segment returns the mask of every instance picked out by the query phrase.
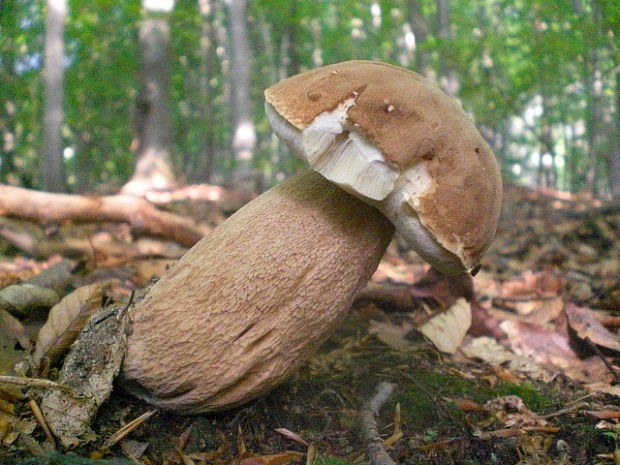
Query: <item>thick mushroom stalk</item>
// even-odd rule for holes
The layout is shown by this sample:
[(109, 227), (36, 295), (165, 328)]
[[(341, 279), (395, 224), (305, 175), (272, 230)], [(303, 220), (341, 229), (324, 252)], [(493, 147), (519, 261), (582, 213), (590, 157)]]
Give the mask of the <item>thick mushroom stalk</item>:
[(219, 410), (241, 404), (266, 392), (281, 382), (328, 337), (344, 317), (356, 294), (365, 284), (376, 268), (393, 234), (393, 225), (378, 211), (330, 183), (317, 173), (309, 172), (295, 177), (268, 191), (241, 209), (198, 243), (151, 288), (147, 296), (132, 309), (130, 315), (132, 329), (123, 368), (123, 383), (127, 390), (155, 405), (182, 413), (194, 413)]

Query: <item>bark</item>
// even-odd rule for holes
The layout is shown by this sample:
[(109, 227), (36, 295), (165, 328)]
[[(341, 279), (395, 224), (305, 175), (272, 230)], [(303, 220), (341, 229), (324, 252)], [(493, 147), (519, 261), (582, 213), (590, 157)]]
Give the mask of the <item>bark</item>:
[(136, 164), (134, 174), (129, 182), (123, 187), (122, 193), (140, 195), (149, 190), (164, 190), (175, 186), (175, 179), (171, 159), (171, 128), (169, 102), (170, 94), (170, 73), (169, 52), (170, 30), (168, 14), (173, 7), (172, 3), (156, 10), (150, 9), (154, 7), (148, 0), (144, 0), (145, 16), (141, 23), (139, 35), (140, 51), (140, 90), (136, 101), (135, 128)]
[(425, 50), (421, 50), (424, 46), (428, 36), (428, 27), (421, 11), (420, 0), (408, 0), (409, 19), (413, 33), (415, 37), (415, 68), (418, 73), (428, 77), (430, 69), (430, 64), (429, 52)]
[(190, 220), (170, 213), (159, 210), (146, 200), (128, 195), (120, 195), (97, 197), (92, 197), (42, 192), (4, 185), (0, 185), (0, 215), (14, 216), (44, 222), (75, 221), (88, 222), (127, 222), (135, 232), (149, 234), (173, 240), (185, 246), (193, 246), (205, 233)]
[(450, 48), (450, 41), (452, 40), (451, 25), (449, 0), (437, 0), (438, 34), (441, 42), (440, 51), (440, 84), (445, 93), (452, 97), (456, 97), (460, 89), (460, 81), (456, 72), (449, 63), (449, 59), (447, 57), (447, 53)]
[(232, 151), (234, 167), (231, 176), (231, 185), (243, 190), (254, 190), (255, 175), (254, 168), (254, 154), (256, 143), (256, 134), (251, 109), (250, 80), (251, 67), (249, 53), (247, 15), (247, 0), (227, 0), (230, 26), (231, 52), (231, 88), (232, 124), (233, 131), (232, 140)]
[[(16, 112), (16, 107), (9, 96), (14, 92), (13, 85), (16, 83), (17, 77), (15, 73), (15, 45), (14, 41), (6, 42), (4, 47), (2, 47), (2, 53), (0, 57), (0, 80), (3, 84), (3, 103), (0, 107), (0, 182), (9, 182), (11, 178), (15, 179), (15, 151), (16, 139), (15, 126), (12, 120)], [(10, 34), (17, 28), (16, 21), (17, 10), (15, 2), (10, 2), (1, 6), (0, 15), (0, 29)]]
[(195, 172), (189, 176), (195, 182), (209, 182), (215, 169), (215, 158), (216, 150), (214, 138), (214, 132), (216, 127), (215, 112), (211, 97), (212, 91), (210, 82), (215, 72), (214, 46), (215, 42), (214, 29), (211, 23), (213, 14), (212, 0), (198, 0), (201, 18), (200, 53), (201, 60), (200, 65), (199, 91), (201, 123), (204, 127), (199, 133), (199, 155)]
[(601, 53), (600, 49), (602, 32), (601, 23), (601, 10), (598, 0), (592, 0), (592, 30), (586, 53), (586, 62), (584, 67), (585, 77), (585, 86), (588, 106), (587, 127), (587, 134), (589, 150), (589, 164), (586, 176), (586, 190), (595, 196), (597, 188), (597, 171), (598, 161), (601, 155), (601, 146), (604, 138), (603, 89), (601, 63)]
[(63, 153), (62, 128), (64, 117), (64, 92), (63, 85), (64, 71), (63, 67), (64, 55), (64, 31), (67, 12), (67, 5), (66, 0), (48, 0), (47, 5), (45, 40), (45, 50), (43, 74), (45, 83), (43, 145), (41, 169), (41, 184), (44, 190), (63, 193), (66, 189)]
[(610, 152), (610, 159), (608, 168), (611, 194), (613, 199), (620, 200), (620, 68), (617, 67), (615, 76), (616, 80), (615, 84), (616, 92), (615, 112), (612, 139), (612, 148)]

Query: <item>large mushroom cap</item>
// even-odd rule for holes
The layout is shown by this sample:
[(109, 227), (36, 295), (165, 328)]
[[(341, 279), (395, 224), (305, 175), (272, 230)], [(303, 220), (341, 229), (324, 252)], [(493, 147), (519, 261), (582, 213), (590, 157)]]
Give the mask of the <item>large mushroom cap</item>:
[(265, 92), (267, 113), (274, 130), (299, 156), (308, 161), (314, 169), (346, 190), (376, 206), (396, 225), (397, 229), (426, 260), (441, 271), (453, 274), (476, 266), (493, 239), (499, 219), (502, 190), (499, 168), (491, 149), (461, 107), (429, 81), (416, 73), (384, 63), (367, 61), (350, 61), (320, 68), (294, 76), (270, 87)]

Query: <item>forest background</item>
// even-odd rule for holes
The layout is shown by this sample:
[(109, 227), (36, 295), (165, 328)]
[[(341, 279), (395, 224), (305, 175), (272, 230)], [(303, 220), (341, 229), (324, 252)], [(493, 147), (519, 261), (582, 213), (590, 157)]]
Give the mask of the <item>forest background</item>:
[(540, 187), (584, 193), (603, 199), (620, 198), (620, 77), (619, 56), (620, 4), (614, 0), (486, 0), (465, 2), (434, 0), (357, 1), (353, 0), (225, 0), (153, 0), (133, 1), (1, 0), (0, 15), (0, 182), (52, 191), (112, 193), (132, 179), (138, 189), (163, 188), (186, 183), (210, 183), (259, 192), (305, 167), (273, 136), (263, 112), (263, 89), (283, 78), (319, 66), (349, 59), (381, 60), (420, 72), (460, 101), (494, 149), (506, 179)]

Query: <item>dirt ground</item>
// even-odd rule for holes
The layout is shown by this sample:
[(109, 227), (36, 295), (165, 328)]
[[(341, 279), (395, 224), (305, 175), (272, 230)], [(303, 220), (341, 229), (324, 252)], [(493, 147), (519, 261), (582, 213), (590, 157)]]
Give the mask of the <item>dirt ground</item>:
[[(98, 412), (90, 441), (70, 451), (50, 452), (49, 441), (35, 421), (26, 398), (13, 403), (12, 419), (21, 418), (33, 428), (6, 441), (5, 422), (0, 401), (0, 465), (94, 465), (98, 464), (187, 465), (276, 465), (280, 464), (337, 465), (368, 463), (359, 415), (382, 381), (395, 384), (395, 392), (381, 410), (378, 427), (388, 453), (397, 464), (464, 465), (620, 465), (620, 438), (617, 369), (619, 341), (617, 331), (620, 302), (619, 261), (620, 213), (603, 213), (584, 217), (553, 213), (556, 200), (518, 189), (507, 192), (502, 225), (473, 289), (457, 289), (453, 282), (414, 287), (421, 276), (419, 263), (406, 252), (392, 247), (374, 279), (376, 285), (395, 284), (406, 286), (408, 301), (357, 300), (343, 325), (291, 379), (266, 396), (240, 408), (216, 414), (185, 417), (158, 410), (123, 439), (108, 447), (108, 439), (125, 425), (154, 408), (116, 389)], [(446, 299), (454, 299), (460, 295), (489, 312), (478, 316), (478, 332), (514, 351), (526, 352), (530, 359), (549, 367), (543, 376), (534, 375), (532, 370), (508, 368), (504, 362), (490, 363), (459, 352), (449, 356), (415, 329), (420, 315), (425, 319), (447, 310)], [(107, 253), (108, 269), (99, 263), (90, 270), (91, 276), (118, 277), (128, 283), (126, 259)], [(25, 354), (15, 350), (16, 343), (4, 333), (0, 339), (3, 349), (2, 374)], [(594, 333), (588, 322), (566, 321), (577, 310), (586, 315), (596, 315), (607, 326)], [(497, 335), (497, 323), (511, 317), (516, 336)], [(546, 352), (551, 338), (564, 344), (564, 353)], [(588, 373), (589, 365), (573, 366), (594, 358), (600, 371)], [(157, 269), (169, 266), (150, 259), (141, 262)], [(137, 260), (128, 263), (138, 270)]]
[[(305, 463), (305, 457), (287, 463), (275, 455), (288, 451), (306, 453), (307, 447), (288, 438), (275, 430), (284, 428), (297, 434), (317, 448), (316, 464), (342, 464), (363, 463), (364, 442), (360, 432), (359, 410), (382, 380), (397, 384), (392, 400), (383, 407), (379, 425), (386, 438), (393, 433), (396, 404), (400, 407), (402, 437), (388, 450), (391, 457), (400, 464), (564, 464), (579, 465), (606, 463), (597, 455), (614, 453), (614, 436), (595, 427), (600, 420), (579, 409), (548, 419), (549, 430), (507, 430), (495, 411), (465, 407), (465, 399), (480, 405), (502, 396), (519, 396), (531, 411), (540, 416), (552, 414), (585, 399), (598, 405), (608, 401), (600, 396), (594, 399), (560, 376), (545, 386), (526, 380), (504, 381), (495, 369), (475, 363), (462, 363), (446, 358), (419, 336), (412, 338), (410, 347), (405, 350), (393, 350), (367, 333), (370, 314), (379, 312), (358, 306), (336, 333), (294, 378), (270, 394), (244, 407), (220, 414), (185, 417), (159, 411), (127, 437), (126, 443), (147, 446), (139, 463), (154, 464), (217, 464), (240, 463), (247, 464)], [(115, 445), (99, 460), (87, 460), (106, 438), (127, 422), (152, 408), (116, 389), (111, 398), (100, 410), (94, 428), (98, 437), (93, 443), (72, 451), (74, 455), (26, 459), (28, 451), (19, 445), (0, 449), (0, 463), (7, 465), (22, 463), (34, 464), (133, 463), (126, 455), (127, 444)], [(500, 431), (497, 437), (480, 434), (486, 431)], [(44, 444), (45, 436), (36, 433), (35, 438)], [(115, 457), (124, 458), (124, 462), (113, 461)], [(254, 462), (247, 458), (257, 456)]]

